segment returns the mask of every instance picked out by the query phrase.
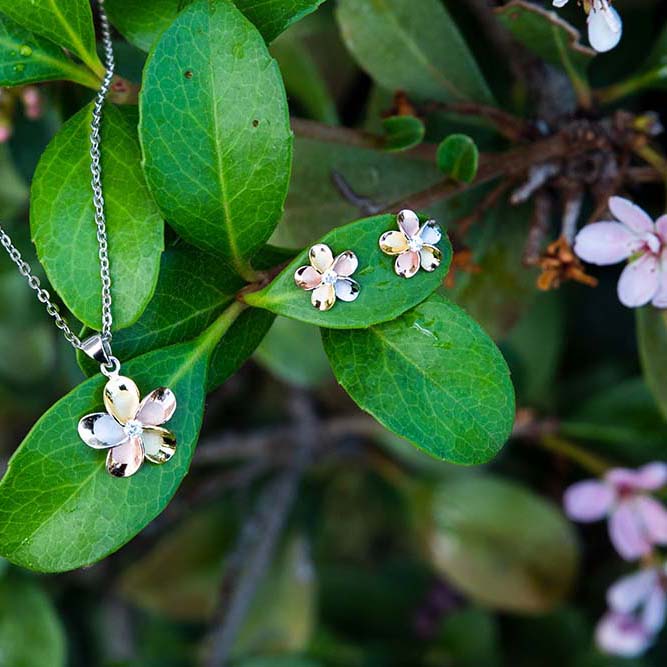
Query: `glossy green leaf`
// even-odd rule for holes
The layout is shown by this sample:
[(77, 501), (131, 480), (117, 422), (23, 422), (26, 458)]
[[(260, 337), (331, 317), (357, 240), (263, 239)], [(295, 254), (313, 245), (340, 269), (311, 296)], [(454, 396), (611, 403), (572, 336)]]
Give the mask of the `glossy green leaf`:
[(425, 530), (426, 545), (434, 566), (445, 578), (473, 600), (485, 606), (513, 612), (543, 613), (555, 607), (570, 591), (579, 563), (574, 529), (556, 506), (515, 483), (486, 476), (455, 479), (438, 485), (433, 495)]
[[(178, 621), (207, 621), (218, 603), (218, 590), (224, 571), (226, 558), (233, 550), (237, 520), (232, 508), (228, 503), (198, 512), (188, 517), (158, 541), (150, 551), (134, 562), (121, 574), (117, 587), (123, 598), (142, 608)], [(166, 579), (170, 585), (165, 586)]]
[[(44, 153), (36, 170), (31, 193), (31, 231), (39, 259), (52, 285), (75, 316), (85, 324), (99, 331), (101, 324), (101, 286), (94, 210), (90, 180), (89, 131), (92, 107), (88, 106), (80, 111), (63, 126)], [(140, 155), (136, 132), (136, 108), (106, 105), (104, 113), (102, 155), (103, 173), (102, 177), (108, 230), (113, 298), (114, 325), (117, 330), (138, 320), (155, 290), (163, 244), (163, 222), (146, 186), (140, 166)]]
[(337, 16), (345, 42), (355, 58), (379, 85), (389, 90), (400, 90), (417, 97), (448, 102), (458, 101), (493, 102), (492, 96), (473, 56), (448, 12), (439, 0), (421, 0), (417, 3), (407, 0), (341, 0), (338, 5)]
[(62, 47), (66, 48), (80, 58), (88, 67), (99, 75), (103, 73), (104, 69), (97, 55), (94, 29), (90, 3), (86, 0), (0, 0), (0, 13), (5, 15), (28, 30)]
[(230, 2), (210, 3), (206, 0), (198, 0), (183, 11), (161, 37), (146, 63), (140, 100), (140, 134), (144, 155), (144, 170), (153, 193), (166, 218), (182, 237), (197, 246), (228, 258), (242, 273), (247, 271), (248, 258), (268, 240), (283, 210), (290, 174), (292, 137), (284, 88), (277, 65), (270, 56), (260, 34)]
[(559, 432), (565, 437), (585, 441), (587, 448), (596, 451), (614, 462), (639, 465), (650, 460), (660, 460), (664, 458), (667, 439), (667, 425), (643, 379), (638, 377), (612, 384), (606, 390), (596, 392), (587, 400), (581, 401), (574, 412), (563, 417), (559, 426)]
[(68, 79), (93, 88), (100, 84), (97, 78), (88, 70), (69, 59), (61, 47), (46, 39), (38, 36), (7, 17), (0, 14), (0, 86), (13, 86), (48, 80)]
[(470, 465), (483, 463), (494, 457), (510, 435), (514, 419), (514, 393), (505, 361), (493, 342), (465, 312), (435, 293), (423, 303), (394, 321), (358, 331), (322, 330), (324, 346), (338, 381), (358, 405), (389, 429), (435, 457), (455, 463)]
[[(432, 159), (425, 160), (411, 152), (393, 153), (331, 141), (326, 141), (296, 136), (294, 167), (284, 215), (271, 240), (276, 243), (301, 249), (307, 244), (314, 242), (332, 229), (359, 217), (359, 208), (342, 196), (331, 177), (335, 173), (342, 177), (352, 190), (380, 209), (443, 180), (443, 176)], [(444, 225), (468, 213), (479, 197), (475, 192), (449, 198), (423, 211)]]
[(13, 573), (0, 579), (0, 664), (10, 667), (65, 667), (66, 651), (64, 629), (61, 624), (53, 604), (37, 583), (17, 573)]
[(456, 667), (500, 667), (502, 652), (500, 648), (500, 632), (498, 620), (488, 611), (473, 607), (468, 607), (446, 614), (442, 623), (442, 627), (439, 633), (437, 643), (447, 654), (452, 656)]
[(523, 0), (513, 0), (496, 10), (499, 21), (510, 31), (519, 42), (548, 63), (562, 68), (568, 75), (576, 87), (587, 86), (587, 67), (595, 56), (595, 50), (580, 44), (580, 33), (564, 20), (554, 11), (545, 9)]
[(328, 360), (322, 346), (321, 338), (317, 328), (288, 318), (277, 317), (270, 330), (257, 349), (255, 357), (259, 363), (285, 382), (302, 387), (315, 387), (333, 378)]
[(647, 306), (637, 311), (637, 334), (643, 374), (647, 385), (651, 392), (664, 418), (667, 419), (667, 385), (665, 381), (667, 374), (667, 311)]
[(260, 291), (246, 295), (245, 300), (251, 305), (269, 310), (277, 314), (324, 327), (348, 329), (363, 327), (393, 319), (422, 301), (442, 283), (451, 260), (451, 245), (444, 234), (439, 246), (443, 256), (440, 267), (431, 273), (421, 270), (416, 275), (407, 280), (398, 276), (394, 271), (394, 257), (383, 254), (378, 245), (378, 240), (384, 231), (398, 229), (395, 215), (382, 215), (360, 220), (336, 229), (323, 237), (320, 242), (329, 246), (335, 256), (347, 250), (353, 250), (358, 259), (359, 268), (351, 277), (361, 285), (358, 297), (355, 302), (343, 302), (338, 300), (331, 310), (322, 312), (312, 306), (310, 293), (298, 288), (294, 281), (294, 274), (299, 267), (309, 264), (307, 248), (266, 287)]
[[(141, 49), (148, 51), (161, 34), (174, 20), (180, 11), (188, 4), (189, 0), (131, 0), (105, 0), (111, 22), (130, 42)], [(267, 42), (271, 42), (285, 29), (316, 9), (325, 0), (265, 0), (261, 2), (254, 0), (234, 0), (234, 3), (257, 28)]]
[(38, 421), (10, 460), (8, 470), (0, 484), (0, 554), (16, 564), (41, 571), (61, 571), (74, 569), (101, 559), (127, 542), (161, 512), (174, 494), (187, 471), (197, 439), (202, 416), (209, 355), (230, 322), (221, 316), (199, 339), (152, 352), (129, 362), (122, 371), (134, 379), (143, 395), (160, 386), (170, 386), (179, 401), (179, 408), (167, 426), (178, 438), (177, 454), (166, 464), (158, 467), (147, 462), (132, 478), (118, 479), (106, 473), (104, 453), (87, 447), (77, 433), (77, 421), (84, 415), (101, 409), (105, 378), (99, 375), (84, 382), (57, 403)]
[[(114, 333), (113, 344), (114, 354), (125, 362), (149, 351), (194, 338), (210, 325), (225, 308), (234, 301), (236, 292), (244, 286), (244, 281), (234, 274), (224, 263), (208, 254), (184, 243), (180, 243), (167, 249), (162, 255), (158, 282), (153, 297), (137, 322), (130, 327)], [(78, 357), (80, 366), (89, 376), (99, 372), (99, 366), (79, 350)], [(86, 329), (81, 335), (90, 335), (92, 330)]]
[(390, 151), (402, 151), (413, 147), (421, 143), (424, 138), (425, 132), (425, 127), (423, 123), (420, 119), (413, 116), (393, 116), (383, 120), (382, 125), (385, 133), (384, 142), (384, 149)]
[(444, 139), (438, 147), (437, 156), (437, 163), (440, 170), (455, 180), (470, 183), (475, 179), (477, 173), (479, 158), (479, 152), (474, 141), (466, 135), (460, 134), (453, 134)]

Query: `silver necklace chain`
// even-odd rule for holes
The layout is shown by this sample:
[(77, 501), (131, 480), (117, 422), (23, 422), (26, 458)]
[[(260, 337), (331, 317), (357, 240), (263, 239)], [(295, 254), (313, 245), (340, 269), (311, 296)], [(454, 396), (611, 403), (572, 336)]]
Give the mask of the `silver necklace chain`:
[[(91, 182), (95, 212), (100, 270), (102, 302), (102, 331), (99, 337), (102, 350), (102, 358), (106, 363), (102, 366), (119, 367), (119, 362), (111, 356), (110, 343), (112, 336), (112, 302), (110, 269), (104, 199), (101, 178), (100, 145), (100, 131), (103, 107), (110, 88), (115, 68), (115, 64), (110, 27), (104, 7), (104, 0), (98, 0), (99, 12), (105, 63), (105, 74), (101, 85), (96, 95), (90, 128)], [(18, 268), (20, 274), (26, 278), (29, 286), (36, 292), (38, 300), (46, 306), (47, 313), (54, 319), (56, 327), (62, 331), (65, 338), (74, 348), (86, 350), (88, 341), (83, 341), (71, 330), (48, 291), (41, 286), (39, 278), (32, 273), (31, 266), (22, 257), (9, 236), (0, 225), (0, 242)]]

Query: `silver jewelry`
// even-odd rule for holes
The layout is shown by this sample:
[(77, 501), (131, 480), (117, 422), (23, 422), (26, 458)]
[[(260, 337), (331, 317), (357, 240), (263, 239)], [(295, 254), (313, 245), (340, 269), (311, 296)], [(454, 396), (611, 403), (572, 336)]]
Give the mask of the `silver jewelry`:
[(100, 270), (102, 310), (102, 331), (82, 341), (73, 333), (46, 289), (42, 288), (38, 279), (0, 225), (0, 242), (27, 281), (69, 343), (99, 363), (101, 372), (108, 378), (103, 394), (106, 412), (86, 415), (79, 421), (78, 432), (84, 442), (93, 449), (108, 449), (106, 466), (109, 473), (118, 477), (128, 477), (137, 471), (145, 458), (159, 465), (169, 460), (175, 452), (176, 440), (174, 434), (159, 426), (171, 418), (176, 408), (176, 398), (169, 388), (157, 388), (140, 401), (138, 388), (131, 379), (120, 375), (121, 362), (112, 354), (112, 290), (104, 200), (101, 176), (100, 130), (103, 109), (114, 75), (115, 63), (109, 23), (104, 7), (104, 0), (98, 0), (105, 64), (105, 74), (95, 99), (90, 130), (91, 183), (95, 212)]
[(427, 220), (422, 226), (416, 213), (410, 210), (402, 210), (397, 216), (398, 230), (387, 231), (380, 236), (379, 243), (381, 249), (385, 254), (396, 256), (394, 267), (395, 273), (399, 276), (406, 278), (411, 278), (419, 271), (420, 267), (429, 272), (436, 270), (440, 265), (442, 258), (441, 252), (437, 246), (442, 236), (441, 230), (434, 220)]

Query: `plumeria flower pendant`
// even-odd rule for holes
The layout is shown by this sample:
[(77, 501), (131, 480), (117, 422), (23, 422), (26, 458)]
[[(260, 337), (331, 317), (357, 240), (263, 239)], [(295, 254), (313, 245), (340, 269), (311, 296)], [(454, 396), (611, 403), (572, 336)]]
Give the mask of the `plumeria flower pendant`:
[(382, 234), (379, 240), (380, 249), (386, 254), (396, 256), (394, 268), (397, 275), (406, 278), (411, 278), (418, 272), (420, 267), (429, 272), (436, 270), (440, 264), (442, 259), (441, 251), (436, 246), (441, 239), (442, 235), (440, 228), (433, 220), (428, 220), (420, 228), (420, 222), (416, 213), (410, 210), (402, 210), (397, 216), (399, 231), (388, 231)]
[(355, 254), (350, 251), (343, 252), (334, 259), (331, 249), (326, 244), (318, 244), (311, 247), (309, 253), (310, 266), (301, 266), (295, 273), (294, 277), (296, 285), (304, 290), (311, 291), (311, 304), (320, 311), (328, 311), (333, 307), (337, 299), (347, 302), (355, 301), (358, 296), (360, 289), (359, 284), (350, 277), (356, 270), (358, 266), (358, 260)]
[(107, 412), (89, 414), (79, 421), (78, 432), (83, 441), (93, 449), (108, 449), (106, 465), (109, 474), (118, 477), (128, 477), (137, 472), (145, 458), (156, 464), (165, 464), (173, 455), (176, 448), (176, 436), (160, 426), (172, 417), (176, 408), (176, 398), (170, 389), (162, 387), (154, 390), (141, 401), (138, 388), (130, 378), (119, 375), (112, 375), (104, 388), (103, 399)]

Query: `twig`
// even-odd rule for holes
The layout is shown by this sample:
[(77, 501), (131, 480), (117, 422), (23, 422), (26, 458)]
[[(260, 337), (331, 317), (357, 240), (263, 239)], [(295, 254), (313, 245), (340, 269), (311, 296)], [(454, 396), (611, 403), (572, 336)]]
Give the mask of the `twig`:
[(367, 197), (357, 194), (345, 178), (340, 172), (333, 170), (331, 174), (332, 182), (342, 197), (352, 205), (358, 208), (362, 215), (368, 216), (377, 214), (383, 207)]
[(292, 402), (292, 411), (299, 424), (299, 436), (297, 440), (291, 465), (273, 479), (261, 493), (253, 512), (243, 528), (237, 546), (222, 583), (219, 608), (215, 615), (214, 629), (209, 640), (210, 649), (203, 664), (207, 667), (224, 667), (228, 664), (236, 637), (250, 608), (253, 599), (271, 561), (296, 494), (300, 478), (309, 458), (311, 444), (317, 441), (316, 420), (306, 396), (298, 393)]

